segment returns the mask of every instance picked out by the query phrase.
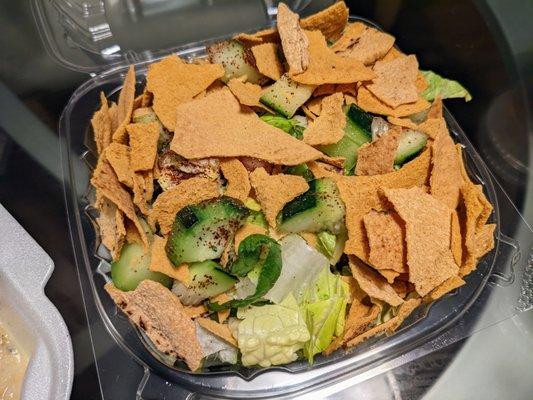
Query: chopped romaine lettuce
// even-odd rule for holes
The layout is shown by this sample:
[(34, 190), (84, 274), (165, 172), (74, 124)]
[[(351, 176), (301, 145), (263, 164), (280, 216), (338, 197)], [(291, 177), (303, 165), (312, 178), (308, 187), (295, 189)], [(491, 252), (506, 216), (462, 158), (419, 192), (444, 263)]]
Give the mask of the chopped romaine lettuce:
[(263, 367), (285, 364), (297, 360), (297, 353), (310, 338), (309, 332), (300, 311), (294, 296), (290, 295), (278, 305), (267, 305), (260, 307), (252, 307), (238, 310), (237, 317), (243, 320), (234, 326), (239, 346), (242, 356), (242, 362), (244, 366), (259, 365)]
[(304, 346), (304, 354), (311, 364), (313, 361), (314, 355), (321, 352), (326, 349), (335, 336), (340, 336), (344, 329), (346, 308), (348, 297), (348, 288), (346, 283), (339, 278), (341, 277), (330, 272), (329, 266), (322, 270), (315, 283), (309, 287), (304, 295), (303, 300), (300, 306), (310, 332), (311, 338), (309, 342)]
[(290, 118), (290, 119), (280, 115), (266, 114), (260, 117), (263, 121), (284, 131), (294, 137), (298, 139), (303, 139), (303, 134), (305, 127), (296, 117)]
[(467, 101), (471, 101), (472, 97), (468, 90), (462, 86), (459, 82), (447, 79), (431, 71), (421, 71), (429, 86), (421, 95), (428, 101), (432, 101), (439, 95), (442, 99), (449, 98), (463, 98)]
[(238, 359), (238, 353), (236, 348), (203, 328), (196, 322), (196, 335), (203, 351), (205, 357), (211, 357), (215, 358), (221, 362), (224, 363), (236, 364)]
[(329, 258), (331, 258), (334, 252), (336, 243), (336, 236), (326, 231), (317, 233), (319, 247), (318, 249)]
[(278, 304), (291, 293), (295, 296), (297, 302), (300, 302), (307, 287), (315, 281), (319, 274), (325, 267), (329, 267), (329, 262), (327, 258), (306, 243), (306, 241), (296, 234), (285, 236), (280, 242), (281, 246), (282, 268), (280, 276), (274, 285), (264, 297), (274, 303)]

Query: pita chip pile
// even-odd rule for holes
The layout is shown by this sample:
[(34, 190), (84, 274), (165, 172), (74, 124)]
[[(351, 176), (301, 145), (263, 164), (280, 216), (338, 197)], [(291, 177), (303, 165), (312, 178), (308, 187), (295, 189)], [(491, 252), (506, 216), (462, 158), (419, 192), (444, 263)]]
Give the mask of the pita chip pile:
[[(326, 355), (341, 348), (352, 348), (375, 336), (392, 335), (421, 304), (435, 301), (464, 284), (480, 260), (493, 249), (497, 227), (492, 221), (492, 207), (481, 186), (470, 179), (461, 148), (450, 135), (443, 114), (444, 89), (436, 88), (413, 54), (405, 54), (394, 47), (394, 37), (362, 22), (349, 23), (347, 6), (341, 1), (316, 14), (302, 19), (283, 3), (278, 3), (277, 26), (254, 33), (244, 33), (208, 48), (208, 59), (186, 61), (175, 54), (149, 64), (144, 87), (139, 91), (133, 65), (125, 73), (121, 92), (113, 100), (100, 93), (99, 106), (91, 121), (98, 161), (90, 181), (96, 192), (97, 225), (101, 245), (109, 251), (111, 281), (105, 288), (115, 303), (161, 352), (186, 364), (191, 371), (201, 370), (206, 357), (232, 363), (250, 359), (263, 366), (289, 363), (313, 349)], [(339, 280), (339, 304), (336, 329), (317, 345), (314, 320), (320, 309), (307, 292), (314, 287), (312, 264), (307, 258), (329, 262), (330, 281)], [(263, 310), (271, 316), (279, 310), (278, 330), (291, 320), (291, 339), (302, 337), (280, 352), (267, 348), (269, 342), (257, 332), (246, 331), (258, 344), (251, 345), (239, 326)], [(304, 274), (286, 270), (291, 255), (284, 243), (298, 243)], [(321, 301), (337, 300), (332, 292), (319, 293)], [(279, 302), (270, 292), (290, 289)], [(302, 276), (295, 282), (279, 282), (289, 276)]]

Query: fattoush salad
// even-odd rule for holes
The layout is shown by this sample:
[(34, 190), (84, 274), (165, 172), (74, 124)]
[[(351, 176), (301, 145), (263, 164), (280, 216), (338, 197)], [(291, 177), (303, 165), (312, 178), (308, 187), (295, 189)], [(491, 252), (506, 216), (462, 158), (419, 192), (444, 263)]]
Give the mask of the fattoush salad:
[(101, 95), (101, 104), (91, 121), (99, 160), (92, 176), (99, 237), (112, 259), (110, 279), (105, 288), (120, 310), (137, 326), (169, 363), (184, 362), (192, 372), (212, 363), (265, 367), (306, 359), (312, 364), (317, 355), (353, 347), (372, 337), (393, 334), (419, 305), (435, 300), (465, 283), (464, 278), (476, 268), (479, 259), (493, 248), (495, 224), (487, 223), (493, 209), (480, 187), (471, 181), (464, 165), (461, 145), (455, 144), (444, 120), (442, 98), (471, 97), (460, 84), (419, 68), (416, 56), (400, 53), (392, 36), (360, 22), (348, 23), (349, 10), (342, 1), (303, 20), (283, 3), (278, 4), (277, 26), (251, 34), (245, 33), (207, 47), (207, 58), (184, 60), (174, 54), (149, 65), (143, 91), (136, 94), (136, 76), (133, 66), (128, 71), (116, 103)]

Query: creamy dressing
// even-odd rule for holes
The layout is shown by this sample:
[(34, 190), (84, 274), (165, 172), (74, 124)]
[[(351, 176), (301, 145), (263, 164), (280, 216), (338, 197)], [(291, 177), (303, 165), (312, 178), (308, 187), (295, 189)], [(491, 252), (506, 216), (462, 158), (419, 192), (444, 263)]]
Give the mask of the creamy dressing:
[(5, 328), (0, 323), (0, 400), (17, 400), (21, 398), (21, 392), (24, 377), (28, 363), (28, 356), (18, 345)]

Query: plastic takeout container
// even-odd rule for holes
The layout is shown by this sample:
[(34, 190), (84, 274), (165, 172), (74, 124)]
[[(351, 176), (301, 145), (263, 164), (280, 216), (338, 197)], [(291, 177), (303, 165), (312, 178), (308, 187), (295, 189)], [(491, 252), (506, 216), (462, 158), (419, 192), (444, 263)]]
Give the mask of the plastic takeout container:
[[(463, 146), (466, 164), (471, 178), (482, 186), (487, 197), (495, 207), (489, 222), (496, 223), (495, 248), (480, 261), (476, 271), (466, 278), (466, 284), (431, 305), (419, 307), (393, 336), (374, 338), (349, 351), (340, 350), (328, 357), (318, 356), (312, 367), (305, 361), (298, 361), (288, 365), (264, 369), (233, 366), (221, 366), (209, 367), (200, 372), (192, 373), (182, 364), (168, 365), (136, 328), (119, 311), (102, 287), (109, 279), (108, 253), (100, 244), (93, 225), (94, 211), (91, 206), (94, 194), (88, 182), (96, 161), (90, 118), (99, 105), (99, 94), (102, 90), (108, 97), (116, 101), (128, 64), (134, 62), (139, 85), (143, 82), (148, 65), (166, 55), (174, 53), (188, 60), (205, 57), (205, 46), (225, 37), (216, 37), (175, 48), (137, 52), (121, 49), (114, 56), (94, 43), (92, 48), (80, 46), (75, 50), (84, 54), (83, 60), (98, 59), (92, 70), (94, 76), (75, 91), (63, 112), (60, 123), (65, 190), (70, 228), (80, 276), (91, 288), (90, 293), (84, 293), (86, 301), (95, 303), (106, 328), (117, 344), (145, 368), (144, 383), (154, 374), (193, 392), (224, 398), (264, 397), (279, 397), (315, 390), (382, 366), (388, 360), (394, 359), (423, 345), (437, 349), (471, 335), (476, 331), (511, 317), (532, 307), (533, 291), (533, 266), (524, 251), (529, 251), (533, 242), (532, 231), (485, 165), (451, 114), (445, 110), (445, 117), (454, 139)], [(53, 56), (66, 65), (73, 66), (75, 59), (58, 45), (57, 28), (51, 23), (50, 4), (33, 1), (33, 7), (44, 39)], [(62, 22), (68, 41), (77, 39), (67, 35), (73, 24)], [(527, 233), (518, 240), (510, 238), (519, 230)], [(501, 301), (490, 301), (491, 309), (487, 310), (489, 297)], [(354, 16), (351, 20), (372, 23)], [(484, 320), (480, 323), (477, 317), (482, 311)], [(476, 322), (453, 324), (459, 320)], [(443, 342), (437, 339), (443, 334), (447, 336)], [(66, 18), (58, 6), (60, 18)], [(95, 15), (103, 17), (97, 8)], [(80, 70), (90, 68), (84, 64)]]

